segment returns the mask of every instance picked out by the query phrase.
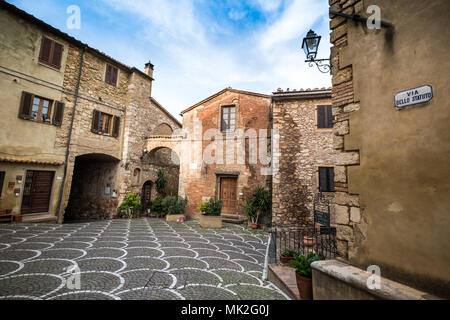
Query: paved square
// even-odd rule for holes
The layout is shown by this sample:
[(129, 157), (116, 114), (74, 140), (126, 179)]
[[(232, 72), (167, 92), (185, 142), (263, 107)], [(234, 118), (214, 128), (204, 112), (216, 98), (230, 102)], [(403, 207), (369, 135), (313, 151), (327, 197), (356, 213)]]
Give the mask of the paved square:
[[(36, 224), (0, 225), (0, 299), (82, 299), (104, 299), (127, 300), (135, 299), (164, 300), (174, 299), (203, 300), (239, 299), (260, 300), (290, 299), (274, 285), (262, 279), (268, 234), (247, 229), (239, 225), (225, 224), (223, 230), (202, 229), (196, 221), (181, 223), (167, 223), (161, 219), (142, 218), (129, 220), (111, 220), (95, 222), (58, 225), (54, 224)], [(80, 288), (76, 288), (77, 271), (80, 276)]]

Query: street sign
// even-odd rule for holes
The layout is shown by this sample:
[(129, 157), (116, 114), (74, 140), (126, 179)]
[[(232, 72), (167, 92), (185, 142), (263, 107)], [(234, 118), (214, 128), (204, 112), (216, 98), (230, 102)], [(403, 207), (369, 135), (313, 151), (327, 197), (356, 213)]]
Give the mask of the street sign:
[(424, 103), (430, 101), (433, 97), (433, 91), (432, 86), (428, 85), (427, 85), (411, 89), (397, 93), (394, 97), (394, 102), (397, 109), (402, 109), (408, 106)]
[(318, 223), (329, 227), (330, 225), (330, 217), (328, 213), (323, 212), (315, 210), (314, 213), (314, 219), (315, 223)]

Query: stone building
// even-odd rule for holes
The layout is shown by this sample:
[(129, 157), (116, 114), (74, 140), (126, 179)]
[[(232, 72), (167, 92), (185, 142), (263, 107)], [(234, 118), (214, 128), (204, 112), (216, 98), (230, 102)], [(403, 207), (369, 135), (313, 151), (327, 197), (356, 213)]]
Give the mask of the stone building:
[(170, 152), (163, 148), (145, 152), (147, 138), (153, 135), (166, 135), (181, 127), (180, 123), (151, 96), (153, 65), (148, 62), (144, 72), (126, 65), (56, 29), (8, 3), (3, 0), (0, 4), (0, 89), (0, 100), (3, 106), (2, 111), (0, 137), (0, 208), (12, 209), (14, 214), (24, 214), (23, 221), (33, 221), (75, 219), (112, 217), (121, 199), (129, 192), (145, 193), (149, 200), (156, 196), (153, 184), (158, 170), (163, 169), (168, 176), (169, 193), (177, 193), (179, 165), (171, 162)]
[(183, 131), (186, 137), (180, 145), (181, 154), (180, 179), (179, 194), (189, 198), (186, 213), (192, 217), (198, 217), (200, 213), (199, 206), (211, 198), (222, 199), (224, 204), (222, 214), (230, 219), (243, 220), (238, 217), (244, 215), (243, 205), (257, 187), (270, 187), (271, 178), (267, 170), (270, 166), (270, 140), (271, 124), (270, 115), (271, 97), (267, 95), (228, 88), (226, 88), (183, 111)]
[[(334, 161), (333, 138), (333, 121), (331, 101), (331, 89), (324, 89), (291, 90), (274, 92), (272, 97), (273, 105), (273, 129), (278, 131), (279, 137), (279, 153), (274, 153), (273, 157), (278, 164), (278, 172), (273, 175), (272, 198), (273, 202), (272, 219), (277, 228), (294, 228), (310, 226), (314, 223), (313, 215), (314, 201), (318, 207), (333, 201), (334, 195)], [(336, 222), (332, 218), (331, 223)], [(331, 212), (331, 217), (335, 216)]]
[[(335, 115), (336, 154), (335, 195), (338, 245), (343, 261), (350, 264), (317, 265), (315, 291), (323, 298), (377, 297), (422, 299), (430, 296), (422, 292), (384, 281), (379, 290), (368, 290), (363, 270), (372, 265), (378, 266), (381, 276), (443, 297), (450, 297), (450, 182), (448, 178), (450, 174), (450, 130), (449, 126), (450, 110), (448, 99), (450, 65), (446, 62), (450, 48), (450, 24), (448, 17), (450, 2), (446, 0), (431, 1), (407, 0), (388, 1), (376, 0), (330, 0), (330, 9), (336, 12), (369, 17), (368, 7), (373, 4), (380, 9), (383, 25), (377, 30), (372, 30), (363, 22), (358, 22), (330, 13), (331, 41), (333, 45), (331, 52), (333, 83), (332, 101)], [(404, 90), (411, 99), (410, 106), (398, 108), (400, 101), (395, 96)], [(430, 90), (434, 90), (426, 101), (417, 100), (416, 90)], [(351, 272), (353, 281), (347, 283)]]

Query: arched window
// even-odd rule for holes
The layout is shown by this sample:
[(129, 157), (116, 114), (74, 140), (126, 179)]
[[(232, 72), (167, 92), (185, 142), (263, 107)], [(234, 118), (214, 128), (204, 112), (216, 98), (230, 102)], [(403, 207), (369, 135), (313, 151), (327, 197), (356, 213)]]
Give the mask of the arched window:
[(138, 184), (140, 183), (140, 179), (141, 171), (139, 168), (136, 168), (133, 173), (133, 180), (134, 184)]

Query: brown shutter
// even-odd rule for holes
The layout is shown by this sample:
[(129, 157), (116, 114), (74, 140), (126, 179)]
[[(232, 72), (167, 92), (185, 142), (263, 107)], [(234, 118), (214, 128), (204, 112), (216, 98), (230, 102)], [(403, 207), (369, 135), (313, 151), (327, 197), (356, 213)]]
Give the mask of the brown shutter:
[(43, 37), (41, 43), (41, 49), (39, 59), (39, 61), (44, 63), (48, 64), (50, 63), (50, 59), (52, 43), (53, 41), (45, 37)]
[(120, 117), (118, 117), (114, 116), (114, 124), (112, 133), (113, 137), (118, 137), (120, 132), (120, 119), (121, 121)]
[(54, 42), (52, 59), (51, 64), (53, 66), (58, 69), (61, 67), (61, 63), (63, 50), (64, 47), (61, 44)]
[(94, 133), (98, 133), (99, 131), (99, 124), (100, 112), (98, 110), (94, 110), (93, 113), (92, 127), (91, 130)]
[(330, 168), (332, 167), (328, 168), (328, 189), (330, 192), (334, 192), (335, 191), (334, 184), (334, 168)]
[(326, 110), (326, 127), (329, 128), (333, 128), (333, 122), (332, 107), (330, 106), (325, 106)]
[(325, 167), (319, 167), (319, 191), (322, 192), (327, 192), (327, 185), (328, 181), (327, 172), (327, 168)]
[(106, 69), (105, 82), (106, 82), (110, 84), (111, 82), (111, 78), (112, 68), (111, 66), (107, 64)]
[(63, 117), (64, 109), (64, 103), (57, 101), (55, 101), (54, 105), (55, 105), (53, 113), (53, 125), (57, 126), (61, 126)]
[(111, 67), (112, 70), (111, 75), (111, 84), (113, 85), (117, 85), (117, 79), (118, 73), (118, 69), (114, 67)]
[(34, 99), (34, 95), (31, 95), (33, 94), (27, 92), (23, 92), (22, 95), (20, 107), (19, 112), (19, 118), (20, 118), (28, 120), (32, 118), (31, 116), (32, 104)]
[(320, 128), (326, 128), (326, 109), (325, 111), (326, 106), (318, 106), (317, 109), (317, 127)]

